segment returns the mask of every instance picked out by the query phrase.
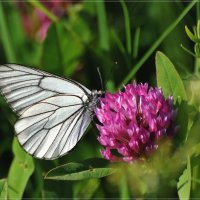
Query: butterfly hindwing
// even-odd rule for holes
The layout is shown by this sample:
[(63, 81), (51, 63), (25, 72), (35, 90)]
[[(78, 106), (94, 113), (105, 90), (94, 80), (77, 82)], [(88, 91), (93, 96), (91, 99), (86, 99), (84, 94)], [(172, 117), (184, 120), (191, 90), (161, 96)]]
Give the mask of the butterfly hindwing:
[[(15, 130), (20, 143), (24, 148), (28, 152), (38, 158), (52, 159), (63, 155), (73, 148), (80, 139), (83, 134), (85, 130), (83, 127), (87, 127), (91, 121), (91, 117), (84, 112), (84, 107), (82, 103), (82, 98), (75, 96), (63, 95), (49, 98), (39, 103), (34, 105), (26, 110), (19, 119), (15, 125)], [(87, 116), (87, 122), (83, 119)]]

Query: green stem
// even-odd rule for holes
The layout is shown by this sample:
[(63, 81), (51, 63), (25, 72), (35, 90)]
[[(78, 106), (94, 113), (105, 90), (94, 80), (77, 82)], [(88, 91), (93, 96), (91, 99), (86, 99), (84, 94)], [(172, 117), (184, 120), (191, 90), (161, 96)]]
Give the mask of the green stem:
[(139, 44), (140, 36), (140, 28), (138, 27), (135, 32), (134, 40), (133, 47), (133, 58), (136, 59), (138, 55)]
[(197, 22), (200, 18), (200, 2), (198, 1), (196, 5), (196, 9), (197, 15), (196, 13)]
[(123, 174), (122, 174), (120, 179), (119, 186), (120, 198), (121, 200), (125, 199), (129, 199), (130, 197), (128, 189), (128, 186), (126, 177), (125, 173)]
[(141, 59), (133, 68), (130, 72), (121, 83), (119, 86), (119, 88), (121, 88), (131, 80), (136, 73), (144, 63), (151, 55), (161, 43), (178, 24), (191, 9), (195, 4), (196, 4), (197, 0), (193, 0), (183, 11), (175, 21), (167, 28), (155, 42), (151, 47), (145, 54)]
[[(199, 39), (199, 27), (200, 13), (200, 2), (198, 1), (196, 5), (196, 11), (197, 25), (197, 36)], [(195, 60), (194, 74), (195, 73), (197, 75), (199, 75), (200, 63), (200, 59), (198, 56)]]
[(199, 75), (200, 63), (200, 58), (198, 56), (195, 60), (195, 66), (194, 73), (197, 75)]
[(36, 0), (32, 1), (34, 0), (27, 0), (27, 2), (28, 2), (34, 7), (38, 9), (44, 13), (48, 18), (54, 22), (57, 22), (58, 21), (58, 17), (56, 16), (51, 12), (44, 6), (39, 2)]
[(107, 51), (108, 49), (109, 51), (109, 36), (107, 23), (107, 19), (106, 14), (105, 5), (104, 1), (97, 1), (96, 4), (97, 11), (98, 23), (99, 32), (100, 40), (100, 45), (102, 49)]
[(196, 58), (196, 55), (188, 49), (181, 44), (181, 48), (186, 52), (192, 56)]
[(7, 60), (7, 62), (14, 63), (16, 62), (16, 57), (14, 52), (16, 52), (13, 49), (12, 41), (7, 24), (6, 19), (4, 13), (3, 6), (3, 2), (0, 2), (0, 23), (1, 37), (1, 41), (3, 45), (5, 52)]
[(125, 61), (127, 66), (131, 66), (131, 63), (129, 58), (121, 41), (118, 36), (114, 30), (111, 30), (111, 36), (114, 40), (116, 44), (117, 47), (118, 45), (119, 50), (124, 58)]
[(123, 10), (124, 18), (125, 27), (126, 33), (126, 41), (127, 51), (130, 56), (131, 53), (131, 43), (132, 45), (131, 40), (131, 33), (130, 20), (128, 10), (126, 5), (124, 1), (125, 0), (120, 0), (121, 5)]
[(191, 179), (192, 181), (197, 183), (200, 184), (200, 179), (197, 179), (192, 177)]

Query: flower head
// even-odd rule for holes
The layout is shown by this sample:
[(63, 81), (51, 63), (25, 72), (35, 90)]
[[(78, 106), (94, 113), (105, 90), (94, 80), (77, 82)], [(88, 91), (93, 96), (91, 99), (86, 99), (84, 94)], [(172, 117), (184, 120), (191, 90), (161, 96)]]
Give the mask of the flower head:
[(165, 136), (171, 136), (174, 132), (172, 123), (175, 115), (175, 111), (173, 108), (173, 99), (171, 96), (165, 99), (161, 89), (157, 88), (149, 88), (147, 83), (145, 84), (137, 84), (136, 83), (125, 86), (125, 92), (120, 91), (114, 94), (106, 93), (104, 97), (100, 99), (100, 106), (95, 111), (96, 116), (101, 125), (97, 124), (97, 127), (100, 132), (99, 141), (106, 149), (101, 151), (101, 153), (106, 159), (114, 161), (119, 161), (123, 160), (128, 162), (148, 156), (153, 151), (158, 148), (158, 141)]

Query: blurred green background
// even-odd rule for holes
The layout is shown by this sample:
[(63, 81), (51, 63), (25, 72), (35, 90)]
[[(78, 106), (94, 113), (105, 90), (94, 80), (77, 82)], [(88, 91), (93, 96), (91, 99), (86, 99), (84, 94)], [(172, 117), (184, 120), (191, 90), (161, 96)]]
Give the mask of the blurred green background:
[[(38, 68), (51, 73), (76, 80), (90, 89), (100, 90), (103, 88), (97, 70), (99, 66), (105, 89), (111, 92), (117, 91), (122, 85), (135, 80), (139, 82), (146, 82), (156, 87), (155, 52), (159, 50), (165, 53), (172, 61), (183, 78), (187, 77), (188, 73), (194, 71), (194, 58), (181, 48), (181, 43), (192, 51), (193, 45), (188, 38), (183, 27), (186, 25), (190, 28), (197, 23), (199, 16), (199, 4), (194, 4), (194, 1), (187, 2), (179, 1), (168, 2), (162, 1), (87, 1), (64, 1), (58, 7), (58, 11), (53, 10), (45, 4), (37, 1), (25, 1), (20, 3), (11, 1), (0, 2), (0, 64), (13, 63)], [(13, 126), (17, 118), (1, 96), (0, 101), (0, 178), (6, 187), (4, 181), (14, 187), (8, 187), (8, 194), (13, 194), (13, 197), (42, 198), (100, 198), (118, 198), (147, 196), (158, 197), (178, 197), (173, 181), (170, 186), (163, 180), (162, 188), (158, 188), (158, 176), (150, 175), (145, 186), (139, 179), (144, 177), (139, 173), (138, 177), (133, 177), (133, 180), (139, 180), (135, 186), (132, 182), (128, 186), (122, 175), (120, 181), (116, 176), (99, 179), (93, 179), (81, 181), (52, 181), (43, 179), (44, 173), (52, 168), (64, 163), (83, 160), (93, 157), (101, 157), (100, 152), (101, 147), (97, 140), (98, 132), (93, 122), (84, 137), (74, 150), (67, 155), (54, 161), (45, 161), (32, 158), (27, 156), (25, 163), (28, 162), (27, 173), (20, 177), (16, 163), (21, 166), (19, 160), (25, 158), (18, 158), (17, 150), (13, 153), (13, 149), (18, 148), (17, 143), (13, 143), (14, 139), (14, 133)], [(49, 26), (44, 39), (38, 38), (36, 34), (38, 29), (45, 25), (41, 23), (34, 10), (42, 10), (50, 18)], [(28, 31), (24, 23), (27, 18), (30, 26)], [(26, 165), (21, 167), (26, 171)], [(17, 192), (17, 187), (22, 188)], [(62, 11), (61, 15), (57, 12)], [(152, 182), (156, 185), (151, 186)]]

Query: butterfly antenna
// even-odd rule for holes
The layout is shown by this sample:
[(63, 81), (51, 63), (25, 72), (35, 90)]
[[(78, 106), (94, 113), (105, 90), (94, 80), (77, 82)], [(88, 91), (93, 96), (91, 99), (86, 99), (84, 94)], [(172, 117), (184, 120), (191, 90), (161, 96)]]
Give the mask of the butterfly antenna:
[(100, 79), (101, 83), (102, 91), (104, 91), (103, 83), (101, 73), (99, 67), (97, 67), (97, 69)]

